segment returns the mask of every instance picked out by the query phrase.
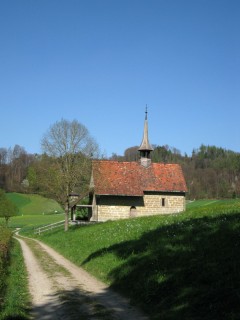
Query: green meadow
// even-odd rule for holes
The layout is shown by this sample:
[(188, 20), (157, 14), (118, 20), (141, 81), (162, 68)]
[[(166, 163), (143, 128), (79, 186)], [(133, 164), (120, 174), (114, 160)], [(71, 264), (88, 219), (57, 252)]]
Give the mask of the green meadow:
[[(43, 197), (39, 195), (34, 195), (15, 193), (8, 193), (7, 196), (17, 207), (18, 209), (16, 216), (11, 217), (9, 223), (9, 227), (13, 229), (17, 228), (21, 228), (26, 231), (26, 230), (30, 231), (37, 227), (57, 222), (64, 220), (64, 215), (63, 210), (59, 204), (54, 200)], [(0, 223), (4, 224), (4, 219), (0, 219)]]
[[(38, 226), (59, 221), (65, 219), (63, 214), (51, 214), (52, 207), (47, 205), (52, 201), (42, 199), (46, 205), (43, 210), (31, 210), (31, 214), (25, 214), (24, 208), (36, 208), (35, 199), (39, 204), (39, 197), (15, 194), (13, 197), (22, 211), (22, 215), (11, 218), (10, 223), (11, 228), (20, 227), (23, 233), (36, 237), (48, 244), (76, 264), (82, 267), (117, 291), (128, 297), (133, 304), (137, 305), (153, 320), (163, 319), (169, 320), (182, 319), (186, 320), (199, 319), (209, 320), (218, 319), (234, 320), (240, 318), (240, 275), (239, 271), (240, 259), (240, 200), (236, 199), (228, 200), (200, 200), (188, 203), (186, 212), (178, 214), (137, 218), (93, 224), (85, 226), (71, 226), (68, 232), (57, 230), (37, 236), (33, 234), (33, 229)], [(26, 289), (26, 276), (19, 249), (15, 244), (13, 254), (9, 261), (10, 266), (19, 265), (22, 279), (16, 269), (7, 271), (9, 276), (2, 284), (8, 297), (9, 304), (4, 305), (4, 315), (20, 314), (23, 319), (27, 319), (29, 298)], [(24, 292), (17, 296), (14, 287), (19, 286), (18, 279), (22, 280)]]
[(61, 213), (64, 211), (63, 210), (59, 204), (54, 200), (43, 197), (39, 195), (32, 194), (8, 193), (7, 192), (7, 197), (17, 206), (19, 211), (17, 215), (43, 215), (57, 213)]
[(185, 213), (169, 216), (156, 216), (117, 221), (112, 221), (86, 226), (79, 226), (71, 227), (67, 233), (57, 230), (38, 237), (76, 264), (81, 266), (116, 290), (128, 297), (154, 320), (161, 319), (173, 320), (178, 319), (203, 319), (207, 320), (220, 319), (240, 319), (240, 275), (239, 271), (240, 259), (240, 200), (204, 200), (189, 203)]

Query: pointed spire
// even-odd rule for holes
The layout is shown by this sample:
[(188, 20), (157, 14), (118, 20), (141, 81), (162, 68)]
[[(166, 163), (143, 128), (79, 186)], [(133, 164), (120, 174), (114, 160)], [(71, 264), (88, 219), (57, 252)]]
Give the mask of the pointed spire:
[(147, 112), (148, 114), (147, 109), (147, 105), (146, 105), (145, 118), (146, 121), (147, 119)]
[(148, 127), (147, 110), (147, 106), (146, 104), (145, 119), (144, 126), (144, 130), (142, 142), (138, 150), (139, 152), (140, 150), (140, 157), (143, 158), (150, 158), (150, 152), (154, 150), (149, 142), (148, 137)]

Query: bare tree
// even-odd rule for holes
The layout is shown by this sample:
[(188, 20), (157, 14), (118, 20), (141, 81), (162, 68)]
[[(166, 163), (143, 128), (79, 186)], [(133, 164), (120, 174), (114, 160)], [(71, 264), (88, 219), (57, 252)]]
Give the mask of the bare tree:
[(124, 152), (124, 155), (125, 161), (137, 161), (139, 158), (139, 151), (138, 153), (139, 146), (128, 147)]
[(33, 162), (34, 156), (26, 152), (24, 148), (16, 144), (13, 149), (11, 148), (6, 149), (0, 148), (0, 183), (1, 187), (5, 189), (5, 190), (19, 192), (23, 191), (22, 182), (26, 177), (29, 165)]
[(5, 165), (7, 164), (7, 160), (8, 152), (6, 148), (0, 148), (0, 165)]
[[(87, 128), (76, 120), (70, 121), (62, 119), (51, 126), (47, 133), (44, 136), (42, 140), (42, 149), (52, 160), (51, 173), (54, 177), (54, 184), (56, 193), (59, 193), (58, 196), (65, 208), (65, 231), (68, 231), (69, 207), (69, 194), (79, 188), (83, 188), (83, 183), (89, 175), (90, 171), (90, 159), (98, 154), (98, 146), (92, 137), (91, 137)], [(52, 182), (48, 185), (52, 186)], [(81, 193), (85, 191), (81, 189)]]

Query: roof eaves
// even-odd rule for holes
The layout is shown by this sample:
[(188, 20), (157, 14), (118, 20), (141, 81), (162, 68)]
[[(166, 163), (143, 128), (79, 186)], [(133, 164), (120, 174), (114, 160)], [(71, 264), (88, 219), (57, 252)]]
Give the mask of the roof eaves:
[(145, 192), (161, 192), (172, 193), (176, 193), (174, 192), (180, 193), (187, 192), (187, 190), (179, 190), (171, 189), (173, 190), (161, 189), (157, 189), (159, 190), (153, 189), (149, 189), (147, 190), (147, 189), (143, 191)]
[(101, 196), (125, 196), (138, 197), (143, 196), (143, 193), (139, 194), (117, 194), (103, 193), (96, 193), (96, 195)]

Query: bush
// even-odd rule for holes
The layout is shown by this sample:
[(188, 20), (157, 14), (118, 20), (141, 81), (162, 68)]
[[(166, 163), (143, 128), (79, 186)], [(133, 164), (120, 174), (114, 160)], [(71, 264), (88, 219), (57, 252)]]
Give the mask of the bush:
[(12, 235), (10, 230), (0, 225), (0, 308), (2, 303), (5, 291), (6, 286), (7, 266), (8, 268), (9, 259), (9, 255), (11, 244)]

